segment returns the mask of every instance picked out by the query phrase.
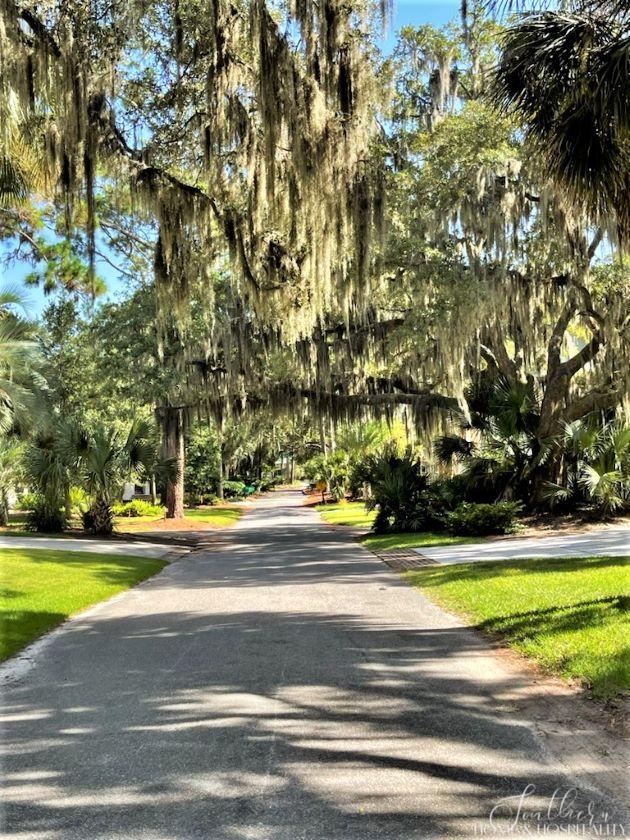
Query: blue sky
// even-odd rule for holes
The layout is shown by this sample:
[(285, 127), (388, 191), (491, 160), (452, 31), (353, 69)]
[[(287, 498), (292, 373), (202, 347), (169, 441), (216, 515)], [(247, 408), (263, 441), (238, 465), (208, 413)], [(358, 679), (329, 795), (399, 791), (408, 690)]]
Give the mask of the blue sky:
[[(420, 25), (428, 23), (438, 26), (444, 25), (459, 15), (461, 0), (443, 0), (439, 2), (431, 0), (394, 0), (393, 18), (382, 41), (382, 49), (386, 54), (393, 48), (396, 38), (396, 32), (402, 27), (408, 25)], [(97, 261), (97, 272), (107, 282), (109, 298), (116, 298), (125, 287), (125, 281), (119, 278), (111, 267), (102, 261)], [(33, 270), (32, 266), (16, 263), (7, 269), (0, 263), (0, 284), (5, 285), (20, 284), (25, 275)], [(47, 300), (40, 289), (29, 287), (27, 291), (30, 315), (38, 315), (46, 305)]]

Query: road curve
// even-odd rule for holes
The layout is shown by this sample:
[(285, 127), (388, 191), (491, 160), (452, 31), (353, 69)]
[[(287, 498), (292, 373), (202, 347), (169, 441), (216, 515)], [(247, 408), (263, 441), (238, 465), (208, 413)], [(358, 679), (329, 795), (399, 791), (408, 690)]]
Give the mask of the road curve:
[[(204, 838), (210, 840), (354, 840), (496, 836), (488, 814), (507, 825), (524, 818), (511, 798), (528, 789), (527, 807), (547, 808), (546, 820), (554, 820), (552, 795), (575, 784), (528, 715), (536, 681), (493, 653), (484, 639), (433, 605), (340, 530), (322, 524), (316, 511), (303, 507), (298, 493), (279, 493), (262, 500), (212, 549), (174, 562), (153, 579), (65, 626), (20, 680), (4, 687), (4, 837), (84, 840)], [(604, 807), (601, 795), (578, 785), (578, 801)]]

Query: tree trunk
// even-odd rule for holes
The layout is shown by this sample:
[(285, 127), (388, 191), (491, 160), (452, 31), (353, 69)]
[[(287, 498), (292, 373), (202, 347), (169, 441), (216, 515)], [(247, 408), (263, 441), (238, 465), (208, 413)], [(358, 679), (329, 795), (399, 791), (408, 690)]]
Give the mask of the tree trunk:
[(152, 474), (150, 478), (150, 491), (152, 503), (155, 506), (157, 503), (157, 490), (156, 483), (155, 474)]
[(222, 447), (220, 451), (219, 464), (219, 472), (217, 484), (217, 495), (220, 500), (224, 500), (224, 468)]
[(184, 518), (184, 479), (185, 457), (185, 435), (184, 408), (167, 406), (162, 409), (163, 427), (163, 446), (165, 458), (175, 458), (177, 463), (177, 478), (173, 481), (167, 481), (166, 496), (167, 518)]
[(5, 489), (3, 487), (0, 491), (0, 525), (4, 526), (8, 525), (8, 516), (9, 510), (8, 499), (8, 495)]
[(328, 451), (325, 429), (324, 424), (324, 419), (322, 415), (320, 415), (319, 420), (319, 426), (320, 442), (322, 453), (326, 458)]

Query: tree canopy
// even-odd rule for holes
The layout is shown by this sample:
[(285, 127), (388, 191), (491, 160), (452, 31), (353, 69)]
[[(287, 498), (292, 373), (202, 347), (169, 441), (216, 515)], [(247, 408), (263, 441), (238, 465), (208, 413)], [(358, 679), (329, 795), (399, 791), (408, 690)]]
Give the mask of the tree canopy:
[[(12, 257), (36, 264), (29, 280), (55, 295), (41, 340), (53, 410), (75, 412), (90, 404), (114, 423), (154, 415), (161, 429), (165, 456), (179, 461), (180, 482), (169, 506), (182, 512), (185, 435), (202, 418), (213, 421), (226, 464), (230, 427), (283, 417), (321, 429), (371, 418), (403, 419), (406, 428), (428, 437), (474, 423), (474, 392), (489, 379), (528, 411), (527, 448), (534, 472), (549, 473), (551, 444), (568, 424), (598, 412), (610, 415), (628, 406), (629, 278), (626, 250), (628, 217), (627, 16), (621, 4), (575, 2), (565, 11), (532, 11), (501, 21), (473, 3), (449, 27), (404, 27), (390, 56), (379, 55), (375, 36), (389, 12), (384, 4), (330, 0), (266, 4), (263, 0), (174, 0), (117, 3), (2, 1), (0, 33), (0, 236), (12, 245)], [(99, 291), (96, 256), (112, 264), (131, 287), (122, 301), (81, 309), (80, 300)]]

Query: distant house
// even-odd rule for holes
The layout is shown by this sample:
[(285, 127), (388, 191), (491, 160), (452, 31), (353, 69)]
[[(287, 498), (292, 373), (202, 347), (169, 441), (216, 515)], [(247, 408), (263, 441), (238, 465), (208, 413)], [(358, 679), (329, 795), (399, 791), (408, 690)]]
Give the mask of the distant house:
[(122, 500), (124, 503), (136, 499), (151, 500), (150, 482), (146, 482), (141, 484), (135, 484), (132, 482), (125, 482), (123, 487)]

